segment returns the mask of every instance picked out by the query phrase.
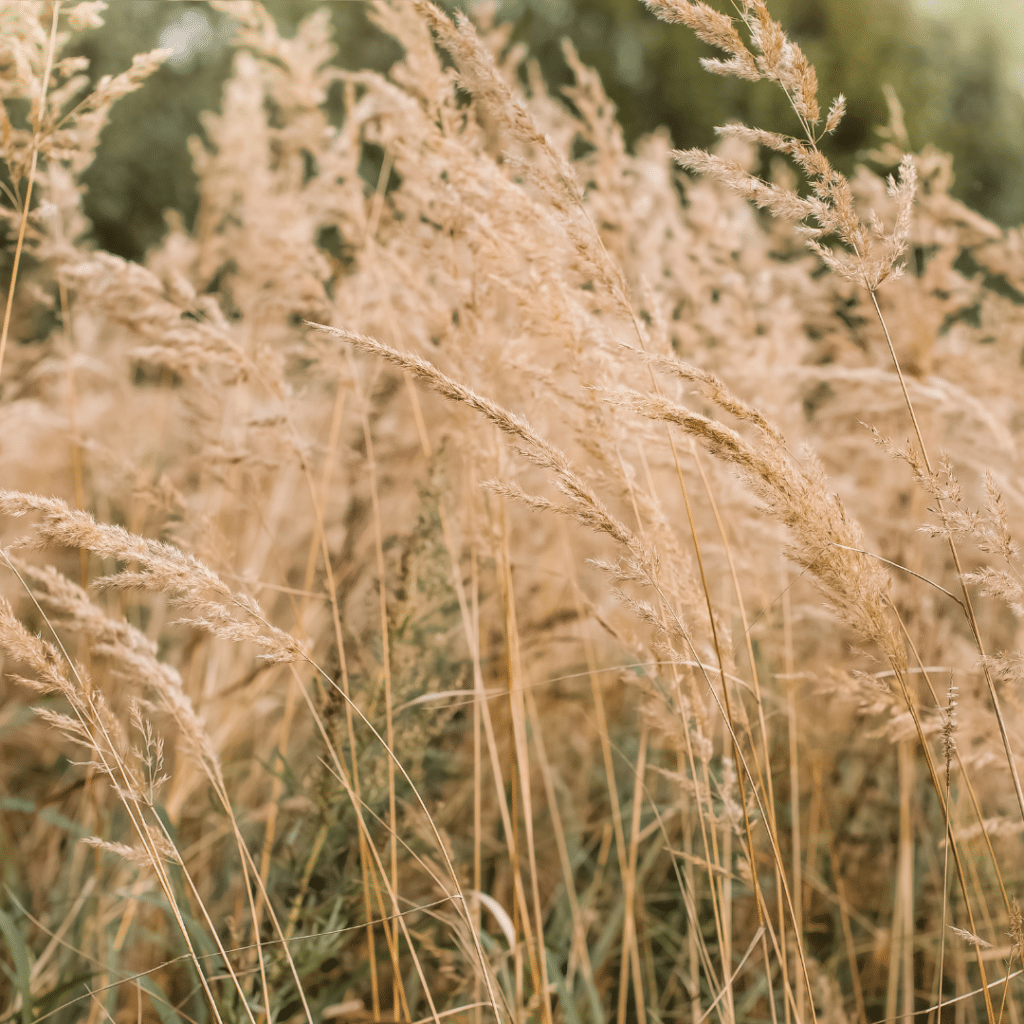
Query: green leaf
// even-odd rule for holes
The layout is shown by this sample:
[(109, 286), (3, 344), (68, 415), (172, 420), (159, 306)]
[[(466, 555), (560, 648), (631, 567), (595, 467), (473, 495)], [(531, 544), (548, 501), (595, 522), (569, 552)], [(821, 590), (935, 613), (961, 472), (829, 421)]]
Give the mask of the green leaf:
[(22, 798), (12, 797), (0, 798), (0, 810), (6, 810), (27, 813), (34, 813), (36, 809), (36, 805), (33, 801)]
[(143, 975), (134, 979), (136, 983), (149, 995), (152, 1004), (161, 1021), (161, 1024), (182, 1024), (182, 1018), (163, 992), (158, 983), (148, 975)]
[[(560, 1005), (565, 1017), (566, 1024), (581, 1024), (574, 997), (568, 988), (561, 964), (553, 951), (549, 949), (545, 949), (548, 977), (553, 983), (559, 998)], [(603, 1013), (599, 997), (596, 1003), (596, 1007), (592, 1005), (592, 1012), (596, 1012), (597, 1016), (592, 1017), (596, 1021), (602, 1019)]]
[(94, 970), (89, 972), (77, 975), (59, 984), (52, 989), (40, 995), (34, 1002), (34, 1009), (39, 1019), (58, 1009), (69, 1005), (78, 999), (88, 998), (88, 992), (69, 998), (64, 997), (80, 986), (88, 982), (98, 974)]
[(39, 817), (48, 823), (69, 833), (76, 838), (80, 839), (88, 834), (88, 831), (81, 825), (71, 820), (53, 808), (43, 808), (39, 813)]
[(33, 1016), (33, 1006), (31, 988), (31, 971), (30, 952), (14, 920), (4, 911), (0, 909), (0, 929), (3, 933), (14, 967), (14, 984), (21, 997), (21, 1017), (23, 1024), (32, 1024)]

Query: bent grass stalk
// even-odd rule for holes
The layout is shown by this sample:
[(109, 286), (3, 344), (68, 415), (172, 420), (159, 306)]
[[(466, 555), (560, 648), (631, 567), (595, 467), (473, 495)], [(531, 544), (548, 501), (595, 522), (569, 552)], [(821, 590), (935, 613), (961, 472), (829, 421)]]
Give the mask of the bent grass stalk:
[[(41, 499), (33, 496), (0, 492), (0, 505), (7, 514), (19, 516), (35, 510), (43, 513), (43, 521), (34, 528), (37, 536), (49, 543), (62, 543), (100, 553), (110, 554), (143, 567), (141, 572), (124, 572), (106, 579), (107, 586), (144, 583), (177, 595), (182, 604), (198, 607), (204, 615), (196, 621), (229, 640), (242, 638), (259, 643), (275, 658), (286, 662), (305, 661), (350, 705), (393, 761), (410, 787), (435, 835), (467, 921), (471, 919), (469, 907), (442, 839), (417, 787), (384, 738), (335, 681), (302, 650), (295, 640), (267, 622), (255, 602), (228, 589), (214, 573), (192, 556), (187, 556), (168, 545), (133, 536), (123, 529), (97, 524), (88, 514), (72, 509), (57, 499)], [(249, 854), (231, 810), (229, 796), (222, 780), (211, 778), (232, 824), (242, 858), (252, 875), (267, 908), (274, 927), (283, 941), (284, 933), (260, 877), (258, 866)], [(212, 589), (257, 623), (264, 633), (231, 619), (201, 595)], [(310, 1020), (311, 1016), (287, 942), (283, 948)], [(334, 763), (351, 796), (355, 796), (339, 759)], [(304, 687), (296, 676), (296, 682), (312, 711), (316, 712)], [(145, 843), (145, 827), (139, 818), (136, 828)], [(389, 896), (397, 908), (397, 894), (388, 886)], [(414, 946), (406, 935), (414, 961), (418, 964)], [(486, 961), (477, 939), (477, 952), (483, 965)], [(491, 1004), (498, 1020), (500, 1015), (491, 992)], [(316, 720), (326, 741), (327, 736), (317, 713)], [(376, 858), (376, 851), (371, 842), (370, 849)]]
[[(991, 673), (983, 639), (968, 587), (958, 547), (952, 534), (947, 534), (947, 541), (962, 590), (964, 611), (981, 658), (981, 665), (1014, 788), (1019, 811), (1024, 820), (1024, 794), (1000, 702)], [(877, 289), (869, 289), (871, 300), (884, 334), (889, 351), (913, 425), (924, 464), (929, 475), (935, 477), (928, 451), (895, 349), (877, 299)], [(940, 515), (945, 511), (942, 499), (937, 498)]]
[[(487, 418), (504, 433), (522, 444), (515, 449), (519, 454), (539, 467), (550, 471), (570, 504), (561, 506), (506, 484), (494, 487), (536, 508), (557, 513), (575, 519), (588, 528), (612, 536), (631, 552), (645, 580), (657, 593), (669, 617), (671, 633), (688, 647), (723, 715), (740, 765), (753, 785), (754, 777), (740, 748), (727, 711), (689, 638), (688, 632), (678, 618), (657, 580), (656, 561), (641, 539), (613, 516), (589, 486), (571, 467), (565, 455), (537, 433), (524, 419), (506, 410), (444, 374), (426, 360), (412, 353), (399, 351), (372, 338), (349, 331), (307, 321), (307, 327), (347, 342), (357, 348), (381, 357), (423, 381), (433, 390), (449, 400), (466, 404)], [(801, 936), (798, 931), (794, 934), (812, 1014), (814, 999)], [(720, 451), (735, 446), (738, 436), (719, 430)], [(782, 870), (780, 876), (787, 906), (792, 918), (796, 920), (790, 889)], [(781, 868), (781, 851), (773, 838), (772, 851)], [(768, 816), (755, 789), (753, 794), (765, 821)], [(713, 432), (709, 421), (699, 416), (707, 431)], [(758, 461), (745, 452), (739, 460)], [(672, 415), (672, 421), (685, 425), (686, 420)], [(660, 620), (650, 612), (651, 622), (660, 626)], [(658, 408), (669, 409), (671, 404), (662, 400)], [(645, 616), (642, 606), (633, 605)]]
[[(701, 39), (728, 52), (729, 61), (703, 61), (707, 70), (751, 79), (766, 78), (776, 81), (784, 90), (802, 126), (806, 142), (734, 124), (719, 131), (790, 155), (810, 178), (815, 197), (809, 201), (745, 174), (738, 166), (696, 150), (676, 154), (680, 163), (689, 169), (711, 174), (776, 215), (815, 219), (820, 227), (808, 231), (808, 244), (834, 272), (866, 288), (885, 338), (928, 476), (935, 477), (928, 450), (878, 298), (879, 284), (902, 269), (896, 262), (905, 249), (915, 188), (914, 165), (908, 156), (901, 165), (901, 184), (890, 181), (890, 194), (898, 198), (901, 210), (893, 233), (887, 236), (875, 222), (874, 235), (882, 244), (882, 253), (875, 254), (872, 237), (858, 222), (847, 182), (833, 170), (818, 149), (819, 139), (839, 126), (846, 105), (842, 95), (834, 103), (821, 136), (811, 128), (818, 121), (817, 82), (809, 62), (768, 14), (764, 0), (749, 0), (737, 13), (750, 32), (755, 51), (747, 50), (730, 19), (705, 5), (684, 0), (646, 0), (659, 17), (688, 24)], [(963, 607), (982, 661), (982, 666), (1020, 813), (1024, 818), (1024, 796), (999, 699), (988, 666), (984, 644), (964, 574), (961, 558), (953, 536), (947, 532), (948, 544), (963, 591)], [(942, 796), (926, 740), (898, 665), (894, 664), (908, 708), (912, 714), (940, 802)], [(849, 248), (850, 256), (836, 255), (817, 240), (833, 230)], [(994, 1013), (984, 981), (984, 967), (979, 953), (978, 962), (990, 1021)], [(961, 884), (969, 913), (970, 903), (962, 873)], [(945, 511), (939, 496), (939, 515)]]
[(17, 280), (31, 205), (31, 198), (37, 170), (43, 119), (47, 111), (46, 99), (49, 86), (55, 51), (58, 20), (62, 0), (52, 0), (51, 23), (45, 64), (39, 85), (39, 99), (33, 110), (34, 118), (30, 164), (25, 194), (21, 202), (21, 213), (2, 327), (0, 331), (0, 373), (2, 369), (6, 351)]

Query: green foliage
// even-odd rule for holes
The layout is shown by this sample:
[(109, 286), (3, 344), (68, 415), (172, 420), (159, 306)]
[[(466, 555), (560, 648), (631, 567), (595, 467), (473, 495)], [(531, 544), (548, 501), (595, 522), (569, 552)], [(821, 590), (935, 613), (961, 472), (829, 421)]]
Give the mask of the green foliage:
[[(97, 158), (82, 178), (88, 189), (84, 209), (92, 224), (95, 241), (102, 248), (137, 261), (165, 235), (165, 210), (178, 210), (190, 228), (198, 206), (196, 180), (186, 143), (189, 136), (202, 134), (202, 111), (219, 111), (223, 84), (231, 69), (232, 19), (195, 0), (169, 5), (129, 0), (109, 5), (103, 26), (73, 40), (66, 53), (89, 57), (91, 81), (128, 68), (135, 53), (188, 41), (193, 49), (161, 66), (146, 88), (115, 106)], [(338, 61), (341, 66), (386, 69), (401, 53), (394, 43), (370, 24), (364, 3), (339, 3), (330, 6)], [(319, 6), (306, 0), (272, 0), (266, 5), (286, 34), (293, 34), (299, 21)], [(337, 121), (341, 115), (340, 91), (335, 90), (328, 106)]]
[[(846, 94), (850, 109), (830, 148), (836, 164), (847, 174), (875, 143), (874, 128), (889, 121), (881, 84), (891, 84), (905, 109), (912, 147), (928, 141), (953, 154), (956, 179), (951, 193), (1004, 226), (1024, 221), (1024, 195), (1018, 186), (1024, 164), (1024, 99), (1008, 86), (1010, 54), (991, 23), (980, 22), (967, 26), (919, 13), (911, 0), (773, 0), (772, 7), (817, 67), (825, 95)], [(169, 5), (128, 1), (110, 6), (105, 25), (73, 42), (69, 52), (89, 56), (92, 80), (128, 67), (134, 53), (175, 42), (175, 26), (206, 34), (190, 57), (165, 64), (145, 89), (116, 106), (97, 158), (83, 178), (89, 190), (85, 207), (100, 247), (136, 260), (165, 234), (164, 210), (177, 209), (190, 227), (197, 207), (196, 183), (185, 139), (202, 131), (201, 110), (219, 110), (221, 86), (230, 70), (231, 20), (195, 0)], [(783, 98), (766, 84), (710, 80), (697, 61), (713, 52), (693, 36), (656, 20), (634, 0), (501, 0), (497, 19), (515, 21), (514, 39), (527, 42), (549, 82), (564, 84), (570, 79), (559, 45), (563, 36), (572, 39), (584, 63), (596, 67), (617, 107), (628, 144), (664, 123), (679, 148), (712, 144), (714, 126), (736, 119), (782, 131), (792, 130), (792, 116)], [(330, 4), (340, 67), (385, 70), (400, 54), (398, 47), (369, 22), (363, 2)], [(278, 0), (266, 4), (286, 36), (318, 5), (310, 0)], [(341, 93), (335, 89), (329, 106), (340, 121)]]
[(124, 3), (109, 6), (104, 26), (75, 38), (67, 51), (90, 59), (89, 75), (94, 82), (106, 74), (115, 74), (131, 64), (132, 55), (161, 46), (160, 35), (174, 18), (193, 17), (206, 19), (216, 44), (199, 50), (193, 60), (161, 67), (148, 87), (116, 105), (100, 146), (102, 155), (82, 177), (88, 190), (84, 207), (99, 246), (137, 260), (164, 234), (164, 210), (178, 209), (190, 224), (197, 206), (196, 180), (185, 143), (188, 136), (200, 132), (199, 111), (218, 107), (221, 87), (230, 69), (230, 54), (224, 44), (229, 36), (222, 20), (214, 21), (205, 4), (189, 3), (170, 7), (156, 4)]
[(33, 1017), (33, 998), (31, 988), (30, 952), (20, 931), (12, 918), (0, 909), (0, 930), (3, 934), (7, 951), (13, 964), (13, 970), (0, 960), (3, 970), (11, 980), (21, 1000), (21, 1019), (24, 1024), (31, 1024)]
[[(960, 9), (946, 17), (924, 15), (911, 0), (774, 0), (768, 5), (816, 66), (824, 98), (842, 93), (848, 98), (848, 112), (829, 147), (829, 155), (846, 174), (876, 143), (875, 128), (889, 121), (882, 85), (890, 84), (904, 108), (912, 149), (929, 142), (953, 154), (956, 179), (951, 193), (1004, 226), (1024, 221), (1024, 197), (1019, 186), (1024, 160), (1024, 97), (1010, 85), (1013, 54), (991, 22), (979, 18), (965, 26)], [(561, 55), (559, 39), (571, 37), (584, 63), (595, 68), (617, 106), (628, 144), (664, 123), (677, 147), (707, 146), (714, 141), (714, 127), (735, 120), (783, 132), (793, 132), (795, 120), (783, 96), (769, 84), (710, 79), (698, 58), (718, 55), (711, 47), (659, 20), (632, 0), (502, 0), (499, 17), (516, 22), (514, 37), (527, 43), (551, 82), (567, 83), (570, 75)]]

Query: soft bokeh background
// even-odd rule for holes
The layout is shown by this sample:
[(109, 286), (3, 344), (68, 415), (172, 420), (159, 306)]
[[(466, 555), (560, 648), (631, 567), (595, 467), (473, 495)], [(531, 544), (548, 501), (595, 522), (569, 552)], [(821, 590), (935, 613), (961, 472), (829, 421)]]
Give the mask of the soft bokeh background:
[[(47, 554), (53, 588), (118, 572), (131, 590), (59, 597), (62, 634), (94, 668), (94, 683), (62, 694), (110, 711), (102, 735), (142, 737), (130, 778), (161, 775), (140, 695), (166, 693), (168, 796), (139, 793), (144, 813), (172, 825), (195, 885), (150, 894), (119, 848), (91, 850), (72, 838), (133, 839), (132, 824), (95, 770), (31, 713), (37, 697), (4, 680), (0, 735), (0, 1000), (30, 1024), (60, 1009), (52, 1024), (143, 1022), (209, 1021), (171, 906), (209, 905), (211, 928), (187, 924), (213, 956), (212, 931), (239, 953), (245, 981), (231, 994), (219, 960), (208, 960), (228, 1024), (266, 987), (264, 1020), (293, 1024), (308, 991), (318, 1020), (419, 1019), (429, 985), (443, 1011), (472, 999), (478, 977), (445, 911), (409, 922), (422, 975), (389, 936), (356, 923), (388, 914), (365, 840), (390, 851), (393, 901), (435, 907), (437, 843), (422, 811), (430, 811), (459, 873), (492, 902), (482, 937), (517, 1020), (536, 1019), (547, 963), (568, 1021), (698, 1020), (730, 976), (728, 1022), (783, 1019), (775, 959), (734, 956), (768, 943), (748, 880), (757, 869), (770, 905), (782, 908), (782, 862), (800, 906), (789, 913), (820, 985), (823, 1024), (903, 1018), (985, 983), (946, 924), (967, 925), (1009, 958), (1010, 894), (1024, 889), (1020, 818), (972, 638), (998, 653), (1010, 737), (1024, 735), (1021, 616), (988, 597), (976, 631), (925, 580), (956, 586), (946, 547), (917, 529), (947, 492), (973, 535), (963, 563), (1024, 606), (1024, 588), (984, 557), (1024, 535), (1024, 273), (1021, 232), (1002, 232), (946, 196), (946, 158), (928, 144), (954, 150), (959, 196), (1005, 223), (1020, 219), (1021, 95), (1009, 8), (990, 18), (914, 8), (909, 0), (768, 0), (820, 67), (825, 95), (847, 91), (851, 116), (827, 151), (844, 170), (869, 155), (888, 116), (883, 85), (902, 99), (922, 181), (906, 274), (874, 299), (806, 252), (799, 236), (708, 179), (678, 183), (663, 135), (640, 136), (664, 121), (678, 146), (707, 145), (728, 118), (793, 130), (769, 83), (747, 86), (704, 74), (690, 29), (657, 25), (636, 0), (506, 0), (496, 9), (554, 85), (568, 77), (558, 40), (568, 33), (616, 97), (636, 157), (623, 156), (601, 92), (579, 64), (578, 118), (540, 95), (529, 112), (552, 145), (534, 154), (504, 105), (486, 103), (486, 83), (441, 90), (433, 56), (405, 69), (404, 89), (367, 74), (357, 104), (331, 94), (327, 119), (347, 122), (338, 138), (303, 93), (333, 16), (341, 63), (385, 68), (396, 54), (367, 16), (388, 12), (395, 39), (423, 40), (414, 5), (269, 1), (284, 33), (319, 10), (294, 48), (253, 28), (218, 123), (201, 112), (220, 107), (234, 4), (114, 2), (105, 28), (75, 41), (99, 76), (124, 69), (135, 51), (167, 45), (174, 59), (120, 105), (86, 183), (95, 244), (146, 264), (64, 243), (82, 229), (75, 191), (48, 158), (20, 276), (0, 406), (2, 483), (47, 497), (0, 497), (6, 517), (61, 496), (138, 536), (168, 538), (262, 600), (268, 621), (309, 641), (326, 685), (304, 706), (295, 681), (257, 663), (231, 608), (196, 599), (200, 622), (171, 622), (164, 594), (140, 591), (136, 539)], [(387, 340), (523, 417), (624, 517), (628, 562), (610, 538), (504, 497), (519, 480), (531, 494), (557, 496), (537, 464), (497, 445), (487, 423), (412, 382), (408, 355), (350, 355), (351, 336), (306, 332), (308, 318)], [(710, 456), (684, 465), (646, 418), (659, 413), (635, 339), (720, 377), (786, 433), (788, 451), (735, 402), (675, 382), (665, 395), (709, 412), (715, 400), (744, 433), (725, 435), (715, 419), (672, 413)], [(952, 720), (952, 697), (909, 684), (887, 620), (861, 610), (890, 604), (938, 686), (962, 686), (956, 739), (965, 763), (936, 795), (905, 704), (919, 692), (922, 744)], [(761, 801), (748, 851), (732, 740), (704, 678), (679, 673), (713, 657), (723, 666), (721, 695), (734, 694)], [(904, 395), (913, 395), (925, 439), (965, 484), (915, 489), (910, 470), (863, 427), (902, 443), (913, 429)], [(634, 585), (663, 552), (657, 597), (682, 625), (665, 641), (653, 609), (615, 600), (610, 581)], [(341, 682), (426, 796), (419, 806), (328, 683)], [(258, 857), (269, 904), (287, 911), (288, 941), (259, 946), (270, 917), (255, 909), (243, 849)], [(880, 177), (862, 172), (851, 187), (886, 225), (900, 222)], [(941, 837), (963, 841), (971, 884), (948, 897)], [(23, 119), (46, 53), (37, 44), (11, 115)], [(760, 514), (748, 487), (792, 527), (796, 564), (785, 561), (780, 524)], [(188, 152), (208, 124), (199, 215)], [(111, 631), (124, 619), (141, 631), (108, 668)], [(5, 33), (47, 11), (49, 5), (8, 3)], [(863, 636), (888, 644), (891, 670), (874, 675)], [(0, 605), (10, 654), (22, 657), (29, 638)], [(845, 627), (809, 587), (816, 571), (839, 599)], [(590, 193), (567, 202), (562, 168), (571, 160)], [(885, 582), (865, 551), (914, 569)], [(189, 225), (155, 246), (171, 208)], [(44, 621), (9, 575), (31, 631)], [(450, 44), (469, 74), (483, 52)], [(346, 756), (362, 792), (336, 785)], [(944, 1023), (976, 1024), (965, 999)], [(833, 491), (866, 530), (849, 533)], [(688, 560), (690, 522), (707, 570)], [(582, 526), (601, 510), (594, 501), (573, 513)], [(443, 396), (469, 394), (426, 374)], [(962, 911), (977, 892), (980, 926)]]
[[(815, 63), (827, 97), (841, 91), (849, 98), (849, 113), (830, 148), (839, 166), (847, 171), (877, 143), (875, 128), (889, 121), (882, 84), (890, 83), (905, 109), (910, 143), (917, 150), (929, 142), (954, 154), (954, 194), (1004, 226), (1024, 222), (1024, 4), (1016, 0), (997, 4), (994, 0), (772, 0), (770, 7)], [(89, 171), (87, 208), (99, 246), (136, 260), (163, 234), (165, 209), (177, 208), (189, 223), (197, 201), (185, 138), (201, 131), (200, 111), (219, 107), (220, 86), (229, 69), (230, 18), (200, 2), (167, 3), (120, 0), (109, 7), (104, 28), (82, 36), (74, 48), (91, 58), (93, 77), (123, 70), (137, 51), (159, 46), (174, 47), (176, 54), (142, 91), (118, 104), (95, 163)], [(697, 61), (710, 52), (686, 29), (657, 22), (638, 0), (499, 0), (496, 18), (514, 23), (514, 38), (527, 43), (550, 82), (569, 80), (559, 41), (571, 37), (584, 62), (596, 67), (619, 108), (628, 143), (661, 124), (669, 125), (676, 146), (705, 146), (713, 142), (713, 127), (735, 117), (760, 126), (793, 130), (783, 102), (769, 83), (746, 84), (733, 79), (710, 80)], [(385, 69), (398, 56), (395, 46), (370, 23), (362, 0), (330, 3), (342, 65)], [(268, 0), (267, 5), (287, 33), (319, 5), (317, 0)], [(340, 90), (334, 97), (336, 116), (341, 117)]]

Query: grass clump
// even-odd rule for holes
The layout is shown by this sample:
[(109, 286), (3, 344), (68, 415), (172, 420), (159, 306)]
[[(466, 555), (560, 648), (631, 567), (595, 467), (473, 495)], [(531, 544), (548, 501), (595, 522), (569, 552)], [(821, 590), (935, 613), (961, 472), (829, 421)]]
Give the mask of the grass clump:
[[(731, 15), (689, 0), (649, 0), (648, 7), (725, 51), (707, 70), (775, 83), (793, 105), (793, 136), (728, 125), (715, 152), (678, 152), (657, 132), (628, 152), (599, 79), (565, 46), (575, 83), (556, 97), (486, 5), (454, 20), (428, 2), (379, 2), (369, 9), (406, 55), (388, 74), (334, 69), (326, 11), (314, 11), (286, 38), (259, 3), (214, 3), (237, 22), (237, 51), (221, 109), (191, 146), (202, 197), (194, 231), (170, 216), (167, 238), (139, 264), (85, 247), (78, 180), (98, 130), (84, 114), (102, 111), (161, 58), (153, 54), (84, 101), (59, 53), (67, 31), (101, 18), (103, 4), (10, 5), (11, 98), (28, 100), (5, 149), (14, 254), (1, 380), (4, 691), (0, 704), (3, 1020), (319, 1021), (564, 1020), (883, 1021), (919, 1014), (943, 1021), (1013, 1020), (1022, 936), (1017, 896), (1024, 809), (1014, 748), (1020, 725), (1018, 491), (1020, 242), (949, 197), (950, 163), (936, 150), (905, 154), (896, 100), (872, 170), (840, 175), (822, 151), (844, 112), (840, 96), (822, 117), (813, 68), (760, 0), (746, 0)], [(323, 112), (333, 83), (343, 88), (345, 117), (334, 129)], [(770, 181), (753, 175), (761, 146), (777, 154)], [(367, 151), (383, 155), (376, 179), (366, 180)]]

